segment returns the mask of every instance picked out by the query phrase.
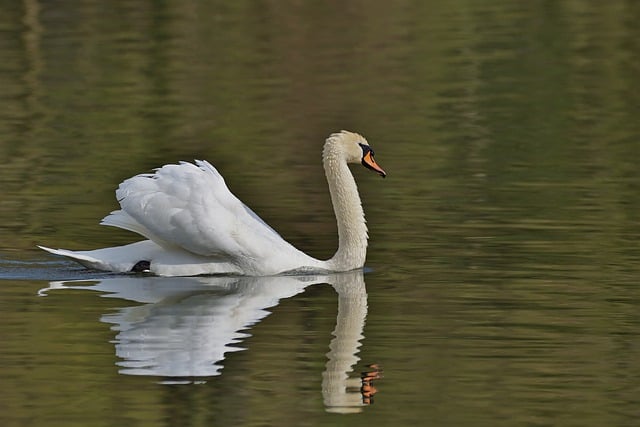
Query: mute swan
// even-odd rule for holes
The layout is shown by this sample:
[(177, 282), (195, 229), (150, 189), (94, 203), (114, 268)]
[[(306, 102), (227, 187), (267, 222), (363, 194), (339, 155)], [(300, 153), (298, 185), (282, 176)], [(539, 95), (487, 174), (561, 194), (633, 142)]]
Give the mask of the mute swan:
[(368, 235), (363, 210), (355, 181), (348, 167), (347, 163), (359, 163), (385, 177), (387, 173), (374, 161), (374, 153), (363, 136), (346, 130), (328, 136), (323, 148), (323, 164), (337, 222), (339, 245), (336, 254), (327, 261), (315, 259), (292, 246), (229, 191), (223, 178), (211, 164), (205, 161), (164, 165), (153, 173), (137, 175), (122, 182), (115, 193), (122, 209), (111, 212), (101, 221), (102, 225), (116, 226), (139, 234), (149, 239), (123, 246), (87, 251), (74, 251), (38, 246), (43, 250), (70, 258), (89, 268), (117, 272), (145, 271), (162, 276), (190, 276), (206, 274), (233, 274), (263, 276), (299, 271), (346, 271), (363, 267), (365, 261)]

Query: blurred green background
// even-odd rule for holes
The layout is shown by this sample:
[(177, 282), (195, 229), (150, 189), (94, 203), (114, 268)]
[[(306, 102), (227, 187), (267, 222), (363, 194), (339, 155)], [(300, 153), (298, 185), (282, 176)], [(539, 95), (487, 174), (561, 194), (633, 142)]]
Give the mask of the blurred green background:
[[(181, 425), (228, 424), (253, 425), (390, 425), (635, 425), (639, 403), (640, 273), (640, 120), (640, 1), (474, 1), (76, 1), (0, 0), (0, 260), (1, 364), (0, 420), (6, 425), (117, 425), (134, 420), (142, 425), (179, 425), (167, 413), (182, 409)], [(329, 258), (336, 248), (335, 223), (320, 161), (321, 145), (330, 132), (347, 128), (365, 135), (389, 177), (384, 181), (364, 170), (355, 169), (370, 230), (367, 283), (370, 304), (361, 356), (382, 364), (386, 372), (376, 404), (358, 416), (342, 417), (322, 412), (319, 381), (335, 316), (335, 294), (327, 287), (317, 287), (282, 303), (245, 344), (250, 350), (233, 356), (251, 361), (200, 387), (170, 388), (146, 379), (117, 376), (109, 328), (96, 320), (119, 304), (79, 290), (43, 299), (34, 296), (48, 281), (84, 273), (35, 249), (36, 244), (73, 249), (88, 249), (132, 242), (138, 236), (96, 224), (117, 205), (113, 192), (122, 179), (167, 163), (203, 157), (220, 169), (232, 191), (293, 244), (315, 256)], [(298, 351), (289, 364), (277, 363), (284, 346)], [(235, 389), (224, 405), (208, 404)], [(261, 414), (238, 421), (234, 416), (244, 411)], [(287, 388), (303, 380), (312, 384), (292, 391)], [(257, 386), (262, 371), (273, 381)]]

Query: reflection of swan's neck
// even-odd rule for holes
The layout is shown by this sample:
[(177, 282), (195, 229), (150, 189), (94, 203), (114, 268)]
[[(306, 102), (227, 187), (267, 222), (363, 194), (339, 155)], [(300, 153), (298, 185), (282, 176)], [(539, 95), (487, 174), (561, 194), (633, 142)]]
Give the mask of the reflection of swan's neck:
[(344, 271), (362, 267), (365, 263), (367, 243), (367, 230), (363, 210), (355, 181), (346, 163), (338, 145), (329, 140), (325, 145), (323, 153), (323, 163), (337, 223), (339, 241), (338, 250), (328, 263), (331, 270)]
[(363, 405), (362, 398), (360, 391), (361, 383), (360, 378), (349, 378), (348, 374), (359, 360), (358, 354), (367, 312), (367, 296), (362, 273), (358, 275), (348, 276), (336, 280), (333, 285), (338, 294), (338, 312), (335, 329), (333, 333), (334, 337), (330, 344), (330, 351), (327, 355), (328, 359), (322, 381), (323, 398), (326, 409), (331, 412), (358, 412)]

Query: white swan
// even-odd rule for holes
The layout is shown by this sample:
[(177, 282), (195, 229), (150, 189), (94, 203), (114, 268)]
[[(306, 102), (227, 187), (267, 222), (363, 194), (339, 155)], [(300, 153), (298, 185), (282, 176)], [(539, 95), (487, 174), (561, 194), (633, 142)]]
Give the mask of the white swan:
[(213, 166), (205, 161), (166, 165), (149, 174), (140, 174), (122, 182), (115, 194), (122, 208), (106, 216), (101, 223), (135, 232), (149, 239), (128, 245), (88, 251), (74, 251), (38, 246), (43, 250), (70, 258), (89, 268), (118, 272), (145, 271), (162, 276), (188, 276), (206, 274), (234, 274), (264, 276), (296, 271), (346, 271), (363, 267), (365, 261), (367, 244), (367, 228), (356, 184), (347, 163), (359, 163), (385, 177), (387, 173), (374, 161), (374, 153), (364, 137), (356, 133), (342, 131), (333, 134), (326, 140), (323, 151), (323, 163), (337, 222), (339, 245), (335, 256), (325, 261), (316, 259), (300, 251), (287, 242), (243, 203), (230, 192), (223, 178)]

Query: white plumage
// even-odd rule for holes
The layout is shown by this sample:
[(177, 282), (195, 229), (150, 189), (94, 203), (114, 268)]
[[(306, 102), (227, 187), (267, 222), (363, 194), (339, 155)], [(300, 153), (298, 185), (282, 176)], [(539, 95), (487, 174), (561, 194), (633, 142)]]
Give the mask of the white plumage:
[(344, 271), (362, 267), (366, 256), (367, 232), (359, 196), (355, 182), (347, 166), (347, 162), (358, 162), (384, 176), (384, 172), (374, 161), (373, 152), (364, 138), (358, 134), (343, 131), (332, 135), (325, 142), (323, 161), (338, 225), (339, 247), (334, 257), (326, 261), (318, 260), (305, 254), (287, 242), (229, 190), (223, 178), (211, 164), (205, 161), (165, 165), (149, 174), (141, 174), (123, 181), (115, 193), (122, 208), (107, 215), (101, 223), (138, 233), (149, 240), (123, 246), (87, 251), (41, 248), (52, 253), (68, 257), (88, 267), (106, 271), (129, 272), (141, 261), (148, 263), (148, 270), (156, 275), (181, 276), (225, 273), (262, 276), (301, 270), (316, 271)]

